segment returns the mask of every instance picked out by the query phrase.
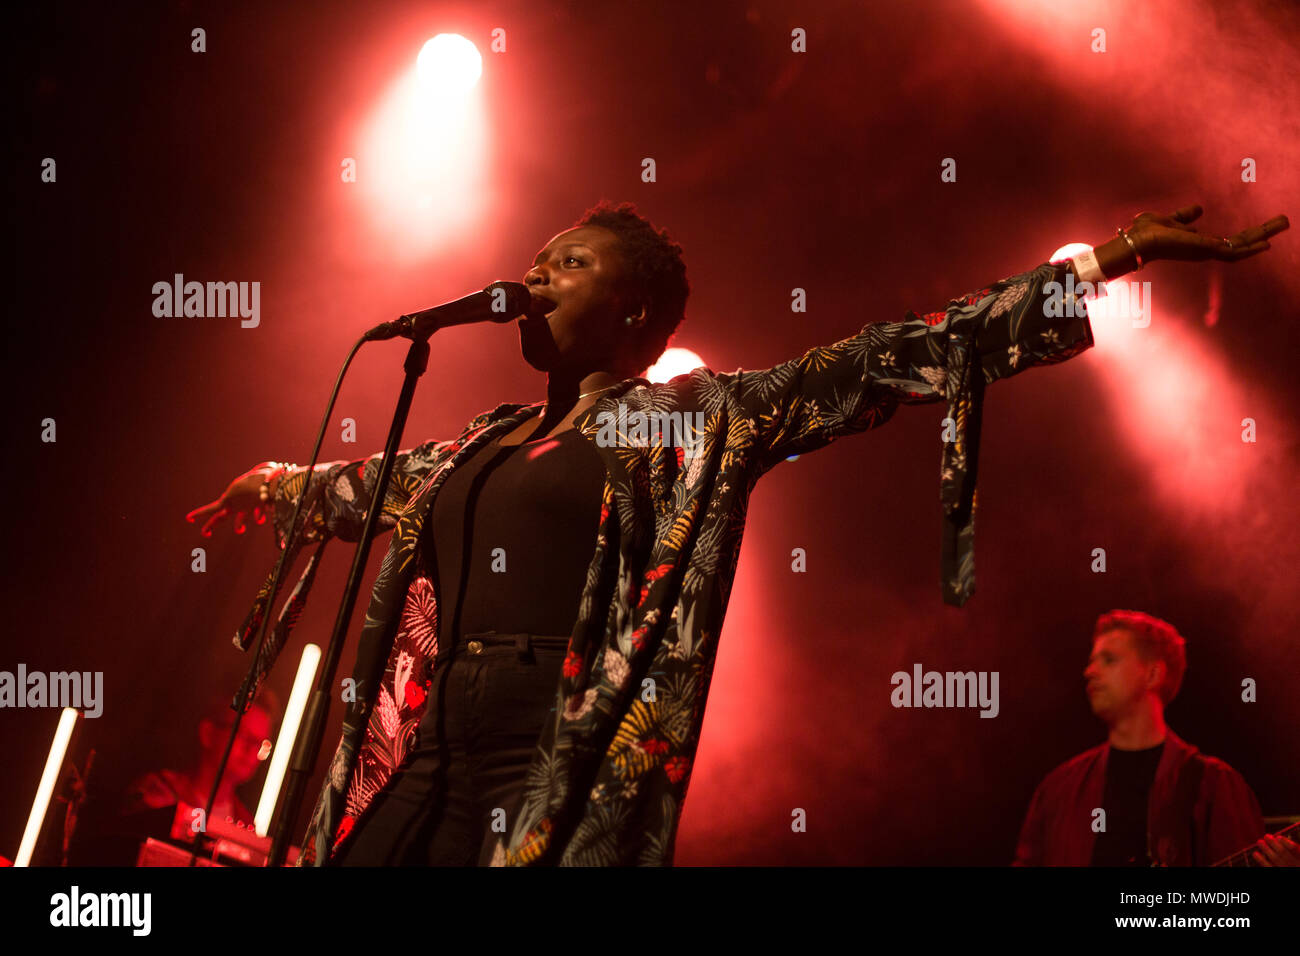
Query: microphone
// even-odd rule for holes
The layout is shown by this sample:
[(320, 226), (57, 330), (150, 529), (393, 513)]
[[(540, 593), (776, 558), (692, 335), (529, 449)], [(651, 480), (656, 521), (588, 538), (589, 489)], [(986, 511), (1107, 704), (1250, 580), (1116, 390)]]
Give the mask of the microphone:
[(386, 340), (399, 336), (415, 340), (426, 339), (441, 328), (487, 321), (503, 324), (518, 316), (528, 314), (532, 304), (532, 298), (526, 286), (518, 282), (496, 281), (480, 291), (438, 306), (401, 316), (397, 320), (383, 323), (367, 331), (363, 337), (364, 341)]

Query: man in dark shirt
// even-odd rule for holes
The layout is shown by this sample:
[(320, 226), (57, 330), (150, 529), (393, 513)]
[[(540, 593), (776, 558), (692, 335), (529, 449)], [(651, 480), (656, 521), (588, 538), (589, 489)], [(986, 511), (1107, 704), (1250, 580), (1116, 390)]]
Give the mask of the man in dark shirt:
[(1022, 828), (1013, 865), (1137, 866), (1156, 865), (1211, 865), (1259, 840), (1253, 861), (1260, 865), (1295, 865), (1300, 862), (1300, 846), (1284, 838), (1261, 839), (1265, 830), (1256, 796), (1238, 773), (1221, 760), (1204, 755), (1173, 733), (1164, 722), (1164, 710), (1179, 689), (1186, 666), (1184, 640), (1170, 624), (1140, 612), (1115, 610), (1099, 617), (1094, 630), (1094, 644), (1084, 676), (1091, 709), (1109, 728), (1108, 742), (1081, 754), (1054, 769), (1036, 789)]
[[(196, 728), (200, 748), (189, 770), (159, 769), (138, 776), (127, 788), (123, 811), (129, 813), (185, 803), (192, 807), (205, 808), (236, 715), (230, 706), (233, 693), (215, 692), (208, 699)], [(280, 706), (278, 696), (268, 687), (264, 687), (242, 718), (212, 810), (214, 818), (252, 825), (255, 815), (242, 801), (236, 791), (255, 776), (269, 755), (275, 716)]]

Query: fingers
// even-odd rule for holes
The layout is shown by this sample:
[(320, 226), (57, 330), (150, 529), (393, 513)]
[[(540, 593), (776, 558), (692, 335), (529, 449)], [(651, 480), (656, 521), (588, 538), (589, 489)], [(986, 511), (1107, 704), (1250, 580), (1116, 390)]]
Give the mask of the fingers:
[(1289, 228), (1289, 219), (1284, 215), (1279, 215), (1258, 226), (1245, 229), (1233, 236), (1219, 240), (1220, 250), (1215, 257), (1229, 261), (1235, 261), (1255, 255), (1270, 248), (1268, 238)]
[(223, 518), (229, 515), (229, 509), (222, 508), (215, 512), (201, 528), (200, 532), (203, 537), (211, 537), (211, 529)]
[(1269, 249), (1270, 245), (1257, 230), (1247, 230), (1230, 237), (1216, 237), (1197, 234), (1195, 237), (1188, 237), (1186, 243), (1204, 251), (1208, 257), (1222, 261), (1233, 262), (1248, 258)]
[(1235, 252), (1235, 259), (1238, 260), (1248, 258), (1271, 248), (1270, 243), (1266, 242), (1255, 243), (1240, 250)]
[(1265, 834), (1257, 843), (1253, 858), (1256, 864), (1260, 866), (1281, 867), (1300, 865), (1300, 858), (1288, 853), (1288, 842), (1274, 834)]
[(1289, 221), (1286, 216), (1277, 216), (1261, 225), (1243, 230), (1235, 236), (1231, 237), (1234, 245), (1252, 245), (1279, 233), (1289, 228)]
[(1262, 849), (1258, 855), (1263, 857), (1262, 865), (1267, 865), (1279, 867), (1293, 867), (1300, 866), (1300, 847), (1296, 843), (1276, 834), (1267, 834), (1258, 842)]
[(1284, 215), (1278, 215), (1267, 221), (1260, 227), (1264, 232), (1264, 237), (1267, 238), (1277, 234), (1289, 228), (1289, 219)]
[(1270, 248), (1270, 244), (1266, 241), (1249, 241), (1242, 233), (1236, 236), (1218, 239), (1205, 238), (1211, 247), (1214, 257), (1222, 261), (1234, 262), (1253, 256)]
[(1161, 247), (1167, 254), (1160, 258), (1193, 259), (1210, 258), (1228, 262), (1235, 262), (1252, 257), (1271, 248), (1269, 238), (1289, 228), (1289, 219), (1284, 215), (1278, 215), (1258, 226), (1249, 228), (1229, 237), (1205, 236), (1188, 224), (1201, 216), (1203, 211), (1199, 203), (1176, 209), (1169, 218), (1145, 211), (1134, 219), (1134, 226), (1146, 225), (1143, 235), (1149, 232), (1159, 236), (1161, 228), (1177, 230), (1174, 234), (1166, 233), (1160, 237)]
[[(251, 511), (245, 510), (234, 510), (222, 504), (229, 499), (224, 497), (194, 509), (185, 515), (187, 523), (195, 523), (206, 518), (200, 529), (202, 536), (211, 537), (213, 528), (222, 520), (233, 515), (234, 532), (242, 535), (249, 527), (248, 517)], [(273, 512), (267, 503), (258, 502), (251, 510), (253, 521), (258, 525), (265, 524)]]
[(1262, 242), (1242, 247), (1235, 245), (1224, 255), (1218, 257), (1222, 259), (1234, 262), (1249, 258), (1261, 252), (1266, 251), (1270, 248), (1270, 244), (1266, 242)]

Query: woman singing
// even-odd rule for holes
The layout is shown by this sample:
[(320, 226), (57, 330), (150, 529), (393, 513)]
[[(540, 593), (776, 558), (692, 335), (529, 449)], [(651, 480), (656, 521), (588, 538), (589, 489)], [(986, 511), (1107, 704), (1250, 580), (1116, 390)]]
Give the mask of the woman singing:
[[(857, 334), (766, 370), (720, 374), (703, 367), (659, 385), (637, 376), (657, 358), (682, 319), (689, 289), (679, 247), (630, 207), (600, 204), (545, 245), (524, 277), (536, 308), (518, 323), (524, 360), (549, 376), (545, 402), (501, 405), (474, 418), (457, 438), (403, 451), (396, 463), (379, 522), (394, 534), (369, 602), (345, 725), (366, 729), (355, 760), (340, 745), (313, 814), (302, 861), (346, 865), (670, 864), (751, 493), (757, 478), (785, 459), (888, 421), (899, 404), (946, 402), (951, 428), (942, 447), (944, 600), (961, 605), (972, 591), (974, 465), (983, 387), (1036, 365), (1062, 361), (1094, 344), (1078, 283), (1120, 276), (1156, 259), (1238, 261), (1269, 248), (1268, 238), (1288, 226), (1284, 216), (1226, 239), (1204, 236), (1188, 225), (1201, 214), (1195, 205), (1166, 216), (1144, 213), (1094, 252), (1012, 276), (950, 302), (945, 310), (865, 326)], [(282, 543), (300, 496), (306, 494), (301, 542), (359, 539), (381, 456), (305, 469), (267, 462), (236, 479), (219, 499), (190, 513), (206, 534), (228, 515), (242, 534), (246, 515), (271, 518)], [(366, 687), (361, 660), (392, 645), (379, 683)], [(246, 640), (269, 607), (269, 579), (239, 634)]]

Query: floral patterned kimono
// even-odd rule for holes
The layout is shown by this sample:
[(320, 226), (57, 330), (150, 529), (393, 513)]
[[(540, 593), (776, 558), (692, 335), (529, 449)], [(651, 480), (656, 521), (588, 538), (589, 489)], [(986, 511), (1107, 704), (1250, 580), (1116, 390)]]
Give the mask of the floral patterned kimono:
[[(945, 310), (863, 327), (857, 334), (765, 370), (720, 374), (703, 367), (659, 385), (634, 377), (611, 389), (576, 421), (576, 428), (596, 445), (607, 471), (592, 556), (551, 714), (539, 737), (519, 811), (497, 842), (494, 865), (670, 865), (753, 486), (762, 474), (789, 457), (884, 423), (900, 404), (946, 402), (949, 421), (941, 443), (940, 488), (944, 519), (942, 582), (945, 602), (960, 606), (973, 593), (973, 520), (980, 413), (984, 386), (1036, 365), (1063, 361), (1094, 344), (1083, 302), (1061, 294), (1069, 263), (1046, 263), (950, 302)], [(464, 457), (543, 410), (539, 404), (503, 404), (472, 419), (458, 437), (405, 450), (396, 461), (378, 525), (394, 535), (374, 585), (360, 640), (355, 700), (348, 704), (344, 727), (366, 728), (357, 755), (340, 743), (310, 822), (299, 864), (323, 865), (407, 755), (423, 712), (438, 632), (437, 596), (429, 580), (418, 576), (421, 529), (441, 484)], [(274, 521), (282, 548), (298, 498), (309, 484), (296, 548), (320, 542), (268, 638), (259, 667), (264, 676), (303, 607), (321, 551), (331, 537), (358, 540), (382, 456), (321, 465), (306, 482), (306, 469), (295, 469), (277, 486)], [(595, 435), (620, 409), (631, 420), (636, 412), (702, 413), (705, 430), (684, 448), (657, 442), (596, 443)], [(269, 577), (234, 641), (246, 648), (270, 602)], [(390, 646), (380, 680), (366, 682), (366, 659), (372, 674)]]

